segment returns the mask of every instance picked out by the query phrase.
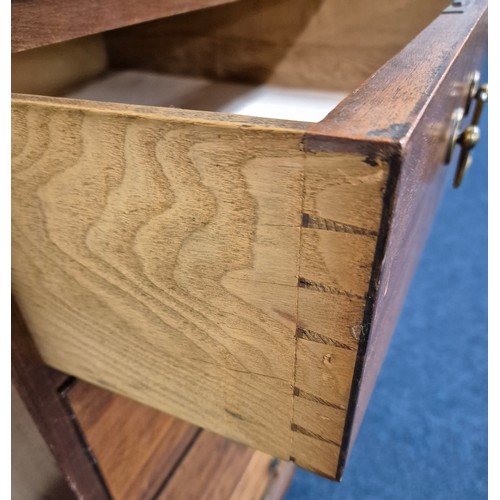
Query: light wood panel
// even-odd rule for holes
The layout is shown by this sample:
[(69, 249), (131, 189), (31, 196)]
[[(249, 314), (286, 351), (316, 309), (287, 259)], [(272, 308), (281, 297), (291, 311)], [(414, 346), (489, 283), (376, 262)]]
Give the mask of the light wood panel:
[[(295, 296), (282, 304), (283, 309), (265, 315), (256, 304), (262, 294), (279, 295), (294, 285), (298, 255), (298, 228), (286, 223), (295, 208), (271, 195), (255, 200), (251, 193), (259, 188), (251, 184), (252, 171), (281, 158), (293, 170), (293, 134), (284, 134), (269, 158), (251, 158), (252, 131), (239, 132), (237, 127), (221, 130), (195, 124), (84, 112), (78, 107), (59, 109), (41, 105), (33, 112), (20, 113), (19, 139), (25, 126), (36, 126), (13, 165), (17, 187), (14, 218), (16, 265), (16, 293), (44, 357), (52, 365), (116, 390), (126, 379), (133, 396), (196, 423), (265, 446), (265, 436), (276, 425), (267, 419), (271, 413), (282, 430), (266, 443), (280, 456), (287, 455), (293, 364)], [(274, 230), (265, 219), (281, 203), (281, 219)], [(276, 182), (289, 176), (289, 169), (276, 167)], [(255, 129), (254, 144), (264, 147), (265, 135)], [(279, 349), (284, 356), (280, 363), (273, 363), (272, 353)], [(42, 161), (31, 162), (36, 150)], [(302, 154), (295, 148), (295, 163)], [(240, 430), (245, 419), (249, 426)]]
[(107, 35), (111, 65), (117, 68), (140, 68), (170, 73), (208, 76), (212, 78), (258, 82), (265, 81), (282, 85), (338, 90), (353, 90), (402, 48), (440, 12), (449, 1), (380, 0), (376, 2), (366, 0), (354, 2), (345, 0), (246, 0), (200, 12), (195, 12), (112, 32)]
[[(191, 112), (18, 96), (13, 103), (13, 260), (15, 293), (44, 360), (54, 367), (281, 458), (292, 458), (333, 478), (339, 447), (328, 442), (328, 463), (322, 468), (325, 439), (318, 439), (316, 419), (323, 419), (322, 400), (346, 408), (357, 345), (350, 332), (362, 322), (363, 296), (369, 281), (383, 188), (388, 168), (368, 166), (363, 156), (342, 153), (307, 155), (300, 148), (304, 130), (297, 123)], [(316, 309), (306, 304), (318, 294), (334, 306), (324, 319), (328, 322), (337, 315), (344, 323), (317, 325)], [(374, 193), (365, 212), (374, 217), (357, 230), (357, 192), (364, 198), (369, 185)], [(293, 414), (296, 395), (311, 395), (308, 402), (318, 402), (317, 412), (306, 416), (299, 403), (297, 422)], [(337, 436), (344, 423), (341, 414), (331, 419), (329, 435)], [(328, 221), (323, 229), (314, 221)], [(312, 466), (308, 457), (319, 457)]]
[(107, 57), (102, 36), (96, 35), (23, 52), (12, 55), (11, 68), (11, 87), (13, 92), (30, 94), (53, 95), (59, 95), (79, 84), (100, 75), (107, 67)]

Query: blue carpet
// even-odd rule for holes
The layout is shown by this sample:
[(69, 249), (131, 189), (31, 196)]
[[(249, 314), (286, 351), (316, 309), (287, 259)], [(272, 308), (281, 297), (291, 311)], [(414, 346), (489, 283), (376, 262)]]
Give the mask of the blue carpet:
[(447, 189), (436, 217), (430, 237), (412, 285), (399, 323), (342, 482), (337, 484), (301, 470), (295, 475), (286, 500), (372, 500), (471, 500), (487, 498), (487, 135), (487, 116), (483, 116), (481, 127), (483, 138), (474, 153), (474, 162), (459, 190)]

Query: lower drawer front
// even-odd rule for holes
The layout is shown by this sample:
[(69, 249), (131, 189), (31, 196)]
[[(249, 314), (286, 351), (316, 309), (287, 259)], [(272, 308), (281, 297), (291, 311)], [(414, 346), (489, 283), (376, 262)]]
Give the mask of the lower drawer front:
[(93, 454), (111, 496), (116, 500), (127, 499), (146, 500), (156, 498), (173, 500), (191, 498), (199, 500), (260, 500), (279, 500), (284, 494), (293, 474), (293, 464), (280, 462), (265, 454), (248, 448), (122, 397), (77, 380), (74, 385), (65, 391), (64, 395), (70, 406), (83, 437)]

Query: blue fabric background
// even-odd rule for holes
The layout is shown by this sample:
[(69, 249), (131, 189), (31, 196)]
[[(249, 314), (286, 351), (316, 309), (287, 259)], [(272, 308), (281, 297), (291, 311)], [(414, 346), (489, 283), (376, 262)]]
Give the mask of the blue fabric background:
[(481, 124), (482, 138), (474, 153), (474, 162), (459, 190), (451, 189), (451, 177), (413, 283), (359, 435), (341, 485), (301, 470), (297, 472), (287, 495), (286, 500), (422, 500), (470, 500), (487, 499), (487, 110)]

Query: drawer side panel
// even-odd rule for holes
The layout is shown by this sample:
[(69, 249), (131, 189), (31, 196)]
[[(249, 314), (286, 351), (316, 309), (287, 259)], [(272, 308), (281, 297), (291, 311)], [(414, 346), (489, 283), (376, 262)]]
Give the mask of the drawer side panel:
[(13, 291), (44, 361), (55, 368), (283, 459), (293, 458), (301, 465), (334, 478), (357, 348), (358, 337), (373, 260), (387, 168), (370, 166), (362, 155), (338, 153), (307, 154), (302, 151), (303, 130), (282, 127), (278, 122), (261, 123), (188, 118), (189, 114), (147, 108), (92, 104), (74, 101), (26, 97), (13, 100)]

